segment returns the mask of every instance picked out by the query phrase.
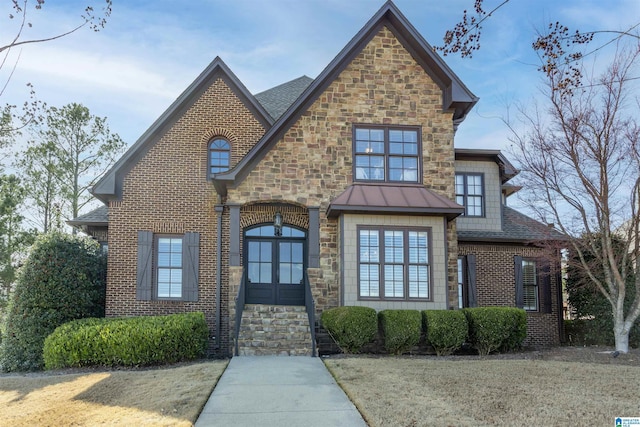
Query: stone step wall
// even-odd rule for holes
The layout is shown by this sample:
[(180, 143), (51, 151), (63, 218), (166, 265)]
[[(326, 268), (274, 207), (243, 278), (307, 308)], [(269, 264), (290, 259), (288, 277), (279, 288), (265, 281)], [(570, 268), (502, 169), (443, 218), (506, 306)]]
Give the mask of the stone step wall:
[(306, 355), (311, 356), (312, 350), (312, 342), (308, 317), (304, 306), (294, 306), (247, 304), (244, 309), (242, 317), (238, 342), (239, 355)]

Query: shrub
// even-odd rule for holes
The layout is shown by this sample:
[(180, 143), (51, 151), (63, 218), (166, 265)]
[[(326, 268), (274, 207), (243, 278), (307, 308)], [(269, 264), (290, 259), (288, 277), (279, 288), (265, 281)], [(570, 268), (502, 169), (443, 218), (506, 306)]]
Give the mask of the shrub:
[(439, 356), (451, 354), (462, 346), (467, 339), (468, 335), (468, 324), (465, 314), (459, 310), (426, 310), (422, 312), (424, 328), (427, 341), (433, 346)]
[(99, 317), (104, 315), (105, 279), (105, 259), (98, 244), (89, 238), (84, 238), (58, 233), (50, 233), (39, 237), (34, 244), (24, 265), (18, 273), (15, 290), (10, 303), (6, 324), (5, 334), (0, 351), (0, 367), (5, 371), (20, 371), (41, 369), (43, 365), (42, 354), (44, 340), (57, 327), (71, 320), (86, 317)]
[(502, 307), (501, 310), (508, 319), (508, 324), (511, 324), (509, 335), (502, 344), (499, 350), (501, 352), (510, 352), (520, 350), (527, 335), (527, 318), (526, 311), (522, 309), (511, 307)]
[(49, 369), (68, 367), (95, 366), (140, 366), (171, 363), (199, 358), (205, 355), (208, 341), (208, 329), (202, 312), (160, 316), (148, 316), (125, 318), (91, 319), (74, 320), (61, 326), (45, 339), (43, 355), (45, 367)]
[(394, 354), (401, 354), (419, 343), (421, 334), (421, 313), (417, 310), (383, 310), (378, 314), (380, 321), (381, 328), (384, 338), (384, 346), (387, 351)]
[[(522, 341), (526, 335), (526, 315), (525, 310), (508, 307), (483, 307), (479, 308), (471, 308), (463, 310), (467, 318), (469, 326), (469, 339), (473, 347), (477, 349), (480, 355), (487, 355), (502, 348), (516, 348), (521, 345)], [(514, 315), (514, 310), (523, 312), (523, 314)], [(522, 330), (524, 323), (524, 336)]]
[(324, 311), (321, 316), (322, 325), (331, 335), (342, 350), (349, 353), (356, 353), (360, 351), (364, 345), (372, 342), (375, 338), (378, 331), (376, 310), (368, 307), (346, 306), (328, 309)]

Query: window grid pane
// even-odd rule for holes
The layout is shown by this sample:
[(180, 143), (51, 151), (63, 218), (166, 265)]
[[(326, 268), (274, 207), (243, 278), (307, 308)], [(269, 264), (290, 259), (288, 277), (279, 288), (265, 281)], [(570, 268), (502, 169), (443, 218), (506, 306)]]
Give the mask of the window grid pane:
[(430, 299), (429, 233), (428, 231), (383, 229), (360, 229), (359, 234), (358, 272), (359, 276), (358, 291), (360, 297), (374, 298), (405, 299)]
[(538, 288), (536, 266), (535, 261), (527, 260), (523, 260), (522, 263), (523, 296), (523, 308), (526, 310), (534, 311), (538, 310)]
[(280, 257), (279, 260), (279, 284), (300, 284), (302, 279), (303, 261), (303, 244), (298, 242), (279, 242)]
[(156, 272), (157, 286), (157, 294), (158, 298), (182, 298), (182, 238), (160, 237), (157, 243), (157, 268)]
[(213, 174), (223, 172), (229, 170), (230, 164), (230, 144), (224, 139), (217, 138), (209, 143), (209, 159), (210, 173)]
[(463, 293), (464, 291), (465, 280), (464, 273), (464, 264), (463, 262), (464, 258), (459, 257), (457, 260), (457, 268), (458, 290), (458, 308), (465, 308), (464, 297)]
[(463, 215), (468, 216), (477, 217), (483, 215), (483, 182), (482, 175), (476, 174), (456, 174), (455, 179), (456, 202), (461, 205), (465, 206), (465, 211)]
[(408, 232), (409, 260), (409, 298), (429, 298), (429, 277), (428, 254), (428, 234), (425, 230), (420, 232), (414, 231)]
[(355, 168), (355, 180), (401, 182), (419, 182), (419, 151), (418, 130), (391, 129), (385, 128), (378, 129), (356, 128), (355, 133), (355, 154), (354, 158)]
[(248, 251), (248, 278), (253, 283), (272, 283), (272, 242), (257, 242), (253, 241), (249, 242)]
[(384, 281), (385, 297), (390, 298), (401, 298), (404, 296), (403, 287), (404, 270), (403, 265), (396, 265), (384, 264)]
[(359, 230), (360, 261), (359, 292), (361, 297), (379, 297), (380, 278), (379, 275), (380, 268), (379, 261), (379, 232), (376, 230)]

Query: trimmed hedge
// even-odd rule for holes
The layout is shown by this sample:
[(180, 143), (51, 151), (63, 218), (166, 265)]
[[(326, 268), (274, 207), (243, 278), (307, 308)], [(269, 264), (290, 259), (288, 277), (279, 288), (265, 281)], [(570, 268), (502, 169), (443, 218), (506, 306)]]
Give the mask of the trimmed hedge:
[(356, 306), (344, 306), (329, 309), (322, 312), (321, 319), (323, 327), (327, 330), (342, 350), (349, 353), (356, 353), (360, 351), (364, 345), (371, 343), (376, 337), (378, 330), (377, 317), (376, 312), (373, 308)]
[(402, 354), (419, 343), (422, 330), (421, 313), (417, 310), (383, 310), (378, 314), (380, 322), (380, 326), (384, 337), (384, 346), (387, 351), (394, 354)]
[(43, 356), (46, 369), (88, 366), (140, 366), (171, 363), (204, 357), (208, 342), (208, 330), (203, 312), (197, 312), (162, 316), (146, 316), (126, 318), (93, 318), (77, 320), (63, 324), (45, 339)]
[(482, 307), (462, 309), (466, 316), (469, 326), (469, 338), (470, 342), (480, 355), (487, 355), (493, 352), (501, 350), (512, 350), (520, 347), (526, 335), (526, 312), (521, 309), (509, 307)]
[(508, 337), (502, 344), (499, 350), (502, 353), (516, 351), (522, 349), (522, 345), (527, 335), (527, 316), (525, 310), (511, 307), (502, 307), (506, 317), (510, 318), (511, 329)]
[(426, 339), (434, 348), (438, 356), (449, 355), (460, 348), (466, 341), (468, 337), (468, 323), (465, 314), (459, 310), (424, 310), (422, 314), (424, 328)]

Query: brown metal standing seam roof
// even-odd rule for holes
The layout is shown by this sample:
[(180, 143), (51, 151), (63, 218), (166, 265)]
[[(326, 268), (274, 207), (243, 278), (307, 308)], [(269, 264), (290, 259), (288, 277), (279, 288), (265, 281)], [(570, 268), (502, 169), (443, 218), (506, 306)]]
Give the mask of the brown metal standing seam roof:
[(464, 212), (464, 208), (456, 203), (422, 186), (404, 186), (355, 184), (350, 186), (330, 203), (327, 213), (328, 217), (337, 217), (341, 212), (384, 213), (391, 212), (405, 214), (442, 215), (451, 220)]

